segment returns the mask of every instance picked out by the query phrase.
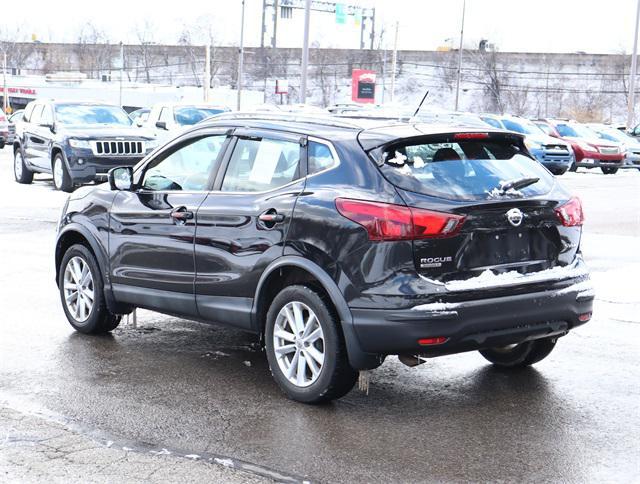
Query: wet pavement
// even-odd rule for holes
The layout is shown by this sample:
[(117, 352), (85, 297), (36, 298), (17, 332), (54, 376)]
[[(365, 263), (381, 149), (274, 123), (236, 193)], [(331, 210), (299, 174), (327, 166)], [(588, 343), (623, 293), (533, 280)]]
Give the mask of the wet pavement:
[[(220, 327), (205, 325), (139, 310), (137, 329), (124, 323), (110, 336), (90, 337), (74, 332), (64, 318), (54, 281), (53, 250), (56, 218), (66, 197), (53, 191), (47, 180), (23, 187), (13, 182), (7, 149), (0, 152), (0, 263), (0, 407), (12, 412), (57, 415), (81, 434), (143, 452), (156, 448), (209, 460), (226, 459), (278, 480), (292, 479), (334, 482), (395, 481), (630, 481), (640, 479), (640, 296), (638, 290), (640, 223), (640, 172), (634, 171), (611, 176), (581, 172), (562, 177), (563, 182), (583, 198), (587, 218), (583, 251), (592, 268), (598, 297), (593, 321), (560, 340), (553, 354), (534, 367), (513, 373), (495, 370), (477, 353), (438, 358), (416, 368), (407, 368), (391, 356), (372, 376), (368, 395), (355, 389), (341, 400), (322, 406), (307, 406), (287, 400), (272, 381), (265, 358), (254, 336)], [(5, 452), (0, 418), (0, 469)], [(166, 471), (167, 481), (178, 476)]]

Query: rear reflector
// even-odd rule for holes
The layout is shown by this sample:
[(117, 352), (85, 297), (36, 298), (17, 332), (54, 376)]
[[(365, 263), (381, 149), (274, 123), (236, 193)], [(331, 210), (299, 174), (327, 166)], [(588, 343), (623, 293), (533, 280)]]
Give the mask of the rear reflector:
[(489, 138), (489, 134), (487, 133), (458, 133), (453, 136), (454, 140), (466, 140), (485, 139)]
[(444, 343), (449, 339), (446, 337), (434, 337), (430, 338), (427, 338), (419, 339), (418, 342), (419, 345), (424, 346), (439, 345)]
[(584, 313), (579, 315), (578, 317), (579, 321), (584, 322), (586, 322), (590, 320), (592, 316), (592, 313), (590, 312), (586, 313)]
[(569, 201), (560, 206), (555, 209), (556, 214), (564, 226), (570, 227), (573, 226), (581, 226), (584, 221), (584, 216), (580, 199), (577, 197), (572, 197)]
[(338, 198), (335, 202), (338, 212), (343, 216), (359, 224), (367, 230), (370, 240), (380, 241), (401, 240), (407, 240), (437, 237), (448, 237), (456, 234), (464, 221), (464, 216), (409, 207), (399, 205), (368, 201)]

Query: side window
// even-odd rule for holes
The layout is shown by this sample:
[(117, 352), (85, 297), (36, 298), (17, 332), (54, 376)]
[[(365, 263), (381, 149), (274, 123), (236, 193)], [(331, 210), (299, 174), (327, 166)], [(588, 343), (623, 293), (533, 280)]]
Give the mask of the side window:
[(299, 177), (299, 165), (301, 149), (299, 142), (269, 139), (250, 139), (240, 138), (236, 145), (226, 171), (221, 189), (222, 191), (255, 192), (271, 190), (287, 184)]
[(40, 120), (40, 124), (45, 125), (52, 125), (54, 120), (53, 119), (53, 115), (52, 111), (51, 106), (47, 105), (44, 105), (41, 115)]
[(141, 188), (157, 191), (174, 190), (195, 191), (207, 190), (209, 178), (220, 155), (226, 135), (214, 135), (200, 138), (174, 151), (167, 156), (153, 161), (146, 168)]
[(325, 144), (313, 141), (309, 141), (308, 148), (308, 174), (311, 175), (331, 167), (336, 164), (337, 160), (336, 161), (329, 146)]
[(160, 113), (159, 120), (160, 121), (167, 122), (165, 123), (169, 124), (173, 122), (172, 114), (171, 113), (171, 109), (167, 107), (163, 107)]
[(492, 118), (486, 117), (482, 117), (482, 120), (488, 124), (495, 128), (502, 129), (504, 129), (503, 128), (499, 121), (496, 120)]
[(41, 114), (44, 107), (43, 105), (36, 105), (33, 110), (32, 114), (31, 114), (29, 122), (35, 124), (40, 124)]
[(28, 122), (29, 122), (30, 118), (36, 104), (32, 102), (27, 105), (23, 114), (23, 121)]

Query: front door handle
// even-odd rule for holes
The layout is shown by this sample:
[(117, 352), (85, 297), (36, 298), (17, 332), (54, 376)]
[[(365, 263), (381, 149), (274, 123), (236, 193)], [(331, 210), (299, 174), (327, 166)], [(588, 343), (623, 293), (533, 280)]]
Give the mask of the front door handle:
[(262, 222), (266, 224), (271, 224), (282, 223), (285, 219), (284, 214), (279, 214), (274, 210), (270, 210), (259, 215), (258, 219)]
[(186, 208), (187, 207), (182, 206), (175, 209), (170, 212), (171, 217), (175, 223), (184, 223), (188, 220), (194, 219), (194, 213)]

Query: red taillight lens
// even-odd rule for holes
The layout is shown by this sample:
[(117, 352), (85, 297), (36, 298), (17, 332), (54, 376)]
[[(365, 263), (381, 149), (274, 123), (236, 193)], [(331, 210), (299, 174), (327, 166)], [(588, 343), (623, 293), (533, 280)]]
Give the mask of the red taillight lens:
[(454, 135), (454, 140), (466, 140), (485, 139), (489, 138), (489, 134), (487, 133), (458, 133)]
[(7, 120), (6, 116), (5, 116), (1, 114), (0, 115), (0, 122), (5, 122)]
[(340, 214), (364, 227), (367, 231), (370, 239), (378, 241), (387, 240), (405, 240), (435, 237), (451, 236), (458, 232), (464, 220), (463, 216), (446, 213), (436, 212), (421, 209), (386, 203), (338, 198), (335, 203)]
[(448, 339), (447, 337), (434, 337), (430, 338), (423, 338), (418, 340), (418, 344), (422, 346), (440, 345), (441, 344), (445, 343)]
[(570, 227), (573, 226), (581, 226), (584, 221), (584, 216), (580, 199), (576, 197), (572, 197), (569, 201), (560, 206), (555, 209), (556, 214), (564, 226)]

